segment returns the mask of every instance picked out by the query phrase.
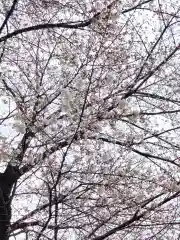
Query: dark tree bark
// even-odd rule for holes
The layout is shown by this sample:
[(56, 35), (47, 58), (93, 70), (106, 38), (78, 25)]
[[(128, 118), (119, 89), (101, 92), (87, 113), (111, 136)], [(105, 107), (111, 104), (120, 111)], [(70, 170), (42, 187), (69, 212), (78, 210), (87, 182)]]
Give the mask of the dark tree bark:
[(11, 215), (11, 200), (12, 200), (10, 196), (14, 183), (17, 181), (20, 176), (20, 172), (18, 167), (8, 164), (8, 165), (4, 173), (0, 173), (0, 240), (8, 240), (9, 238), (8, 229), (10, 225)]

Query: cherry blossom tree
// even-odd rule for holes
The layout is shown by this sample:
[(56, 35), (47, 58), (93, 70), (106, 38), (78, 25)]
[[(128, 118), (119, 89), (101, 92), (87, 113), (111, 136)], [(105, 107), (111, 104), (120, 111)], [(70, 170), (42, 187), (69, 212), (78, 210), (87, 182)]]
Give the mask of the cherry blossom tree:
[(180, 2), (175, 0), (100, 0), (65, 0), (0, 0), (0, 99), (1, 103), (0, 120), (0, 240), (22, 239), (31, 240), (87, 239), (94, 240), (113, 239), (122, 240), (179, 239), (180, 209), (179, 203), (180, 195), (180, 94), (180, 66), (179, 61), (180, 37)]

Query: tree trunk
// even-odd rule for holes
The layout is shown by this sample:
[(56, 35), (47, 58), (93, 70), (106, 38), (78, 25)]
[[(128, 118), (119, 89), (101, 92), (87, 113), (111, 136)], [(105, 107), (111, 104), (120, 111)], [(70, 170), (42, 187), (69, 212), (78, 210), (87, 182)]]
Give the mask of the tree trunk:
[(10, 197), (11, 192), (14, 184), (20, 176), (19, 168), (15, 166), (8, 164), (8, 165), (4, 173), (0, 173), (0, 240), (8, 240), (9, 238), (9, 236), (8, 229), (10, 225), (11, 215), (11, 203), (12, 197)]
[(8, 227), (10, 226), (11, 212), (10, 199), (8, 195), (7, 196), (8, 189), (7, 184), (4, 180), (4, 178), (1, 174), (0, 179), (0, 239), (3, 240), (8, 240)]

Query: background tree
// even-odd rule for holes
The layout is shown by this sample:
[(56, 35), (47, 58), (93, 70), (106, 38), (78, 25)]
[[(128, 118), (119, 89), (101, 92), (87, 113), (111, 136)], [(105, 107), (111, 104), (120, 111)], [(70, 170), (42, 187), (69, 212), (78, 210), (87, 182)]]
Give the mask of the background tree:
[(180, 167), (179, 153), (180, 103), (179, 31), (180, 5), (179, 1), (149, 0), (145, 1), (135, 0), (122, 1), (58, 0), (25, 0), (0, 0), (0, 42), (1, 46), (0, 63), (0, 92), (1, 96), (0, 129), (0, 156), (1, 164), (0, 187), (0, 240), (15, 239), (39, 240), (52, 239), (56, 240), (83, 239), (99, 240), (108, 239), (138, 240), (157, 239), (178, 239), (180, 235), (179, 227)]

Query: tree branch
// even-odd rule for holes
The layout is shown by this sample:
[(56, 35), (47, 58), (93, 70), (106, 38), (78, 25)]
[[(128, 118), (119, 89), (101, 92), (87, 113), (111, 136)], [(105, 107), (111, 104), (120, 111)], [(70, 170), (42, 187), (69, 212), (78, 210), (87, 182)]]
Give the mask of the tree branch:
[(7, 13), (7, 14), (0, 28), (0, 35), (3, 29), (7, 23), (10, 17), (13, 13), (14, 9), (15, 11), (15, 7), (17, 4), (18, 0), (14, 0), (12, 5), (10, 9)]
[[(93, 17), (89, 19), (84, 21), (64, 23), (48, 23), (40, 24), (19, 29), (12, 32), (0, 38), (0, 42), (2, 42), (13, 37), (23, 33), (40, 30), (46, 29), (61, 28), (74, 29), (78, 29), (86, 27), (92, 24), (92, 22), (100, 16), (101, 12), (97, 12)], [(137, 5), (133, 7), (122, 11), (122, 14), (124, 14), (136, 9), (146, 3), (153, 1), (154, 0), (147, 0), (147, 1), (140, 3)], [(109, 7), (109, 10), (114, 3), (114, 0), (112, 3), (107, 6), (108, 9)]]

